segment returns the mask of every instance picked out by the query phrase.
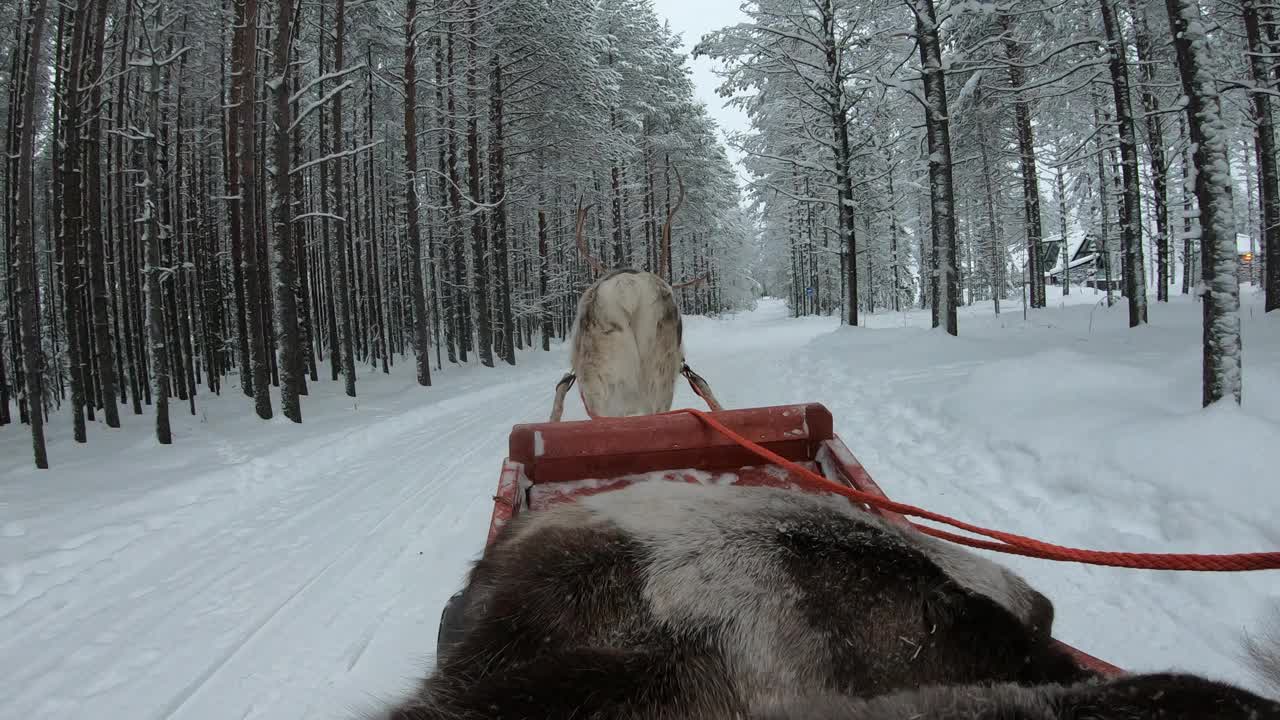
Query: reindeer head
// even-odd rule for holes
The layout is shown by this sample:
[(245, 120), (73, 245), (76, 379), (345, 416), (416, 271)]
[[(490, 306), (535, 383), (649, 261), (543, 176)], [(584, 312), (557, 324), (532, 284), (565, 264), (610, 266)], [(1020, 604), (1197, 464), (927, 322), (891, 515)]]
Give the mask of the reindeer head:
[(584, 235), (588, 210), (579, 203), (574, 239), (581, 254), (598, 278), (583, 294), (577, 306), (571, 350), (571, 371), (558, 382), (551, 420), (560, 421), (565, 396), (576, 380), (580, 382), (580, 393), (589, 415), (596, 418), (653, 414), (671, 410), (676, 375), (683, 374), (714, 411), (721, 409), (705, 380), (689, 369), (684, 360), (681, 318), (673, 290), (704, 282), (705, 277), (673, 286), (662, 277), (668, 272), (671, 223), (684, 201), (684, 187), (677, 168), (679, 197), (664, 223), (657, 274), (633, 269), (606, 270), (605, 264), (590, 254)]

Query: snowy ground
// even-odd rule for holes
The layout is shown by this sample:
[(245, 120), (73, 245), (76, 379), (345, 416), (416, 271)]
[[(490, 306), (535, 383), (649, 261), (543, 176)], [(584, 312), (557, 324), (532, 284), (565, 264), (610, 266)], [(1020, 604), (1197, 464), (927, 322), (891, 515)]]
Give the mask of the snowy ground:
[[(406, 364), (386, 376), (363, 369), (357, 402), (327, 380), (314, 385), (303, 425), (253, 420), (247, 400), (233, 387), (221, 398), (202, 397), (198, 418), (174, 409), (175, 445), (161, 449), (152, 442), (150, 419), (126, 415), (120, 432), (94, 426), (87, 447), (70, 442), (66, 417), (56, 417), (49, 447), (54, 471), (33, 471), (25, 428), (9, 426), (0, 438), (0, 718), (98, 717), (115, 719), (346, 718), (393, 698), (430, 666), (440, 609), (481, 548), (510, 425), (544, 419), (566, 356), (560, 349), (520, 356), (520, 368), (448, 368), (430, 391), (418, 389)], [(1234, 552), (1280, 548), (1280, 483), (1280, 317), (1263, 317), (1258, 297), (1248, 296), (1245, 311), (1245, 406), (1199, 410), (1199, 307), (1184, 298), (1151, 307), (1151, 327), (1128, 331), (1123, 306), (1097, 307), (1098, 295), (1078, 292), (1024, 323), (1018, 303), (996, 319), (987, 305), (963, 309), (959, 340), (928, 330), (925, 313), (877, 314), (867, 329), (839, 329), (831, 319), (791, 320), (777, 301), (729, 319), (690, 318), (685, 326), (690, 359), (728, 407), (821, 400), (833, 410), (841, 436), (890, 496), (980, 523), (1076, 546), (1137, 551)], [(1132, 670), (1181, 668), (1256, 686), (1240, 656), (1240, 638), (1280, 609), (1278, 574), (1200, 575), (1114, 570), (1005, 558), (1056, 602), (1059, 638)], [(565, 412), (570, 420), (584, 417), (575, 396)], [(676, 405), (695, 405), (695, 397), (682, 386)]]

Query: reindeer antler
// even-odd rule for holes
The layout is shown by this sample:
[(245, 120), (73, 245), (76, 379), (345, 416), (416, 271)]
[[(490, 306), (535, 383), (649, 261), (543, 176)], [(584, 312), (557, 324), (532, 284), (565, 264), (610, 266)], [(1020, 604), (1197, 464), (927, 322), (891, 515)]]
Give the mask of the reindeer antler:
[(602, 274), (606, 268), (603, 263), (591, 255), (587, 246), (583, 233), (586, 224), (587, 216), (590, 206), (584, 208), (580, 197), (577, 212), (577, 219), (575, 233), (575, 239), (579, 251), (587, 263), (596, 274)]
[(675, 172), (679, 190), (678, 200), (669, 213), (663, 228), (659, 259), (659, 270), (658, 275), (665, 278), (669, 272), (670, 238), (671, 228), (675, 216), (681, 207), (685, 199), (685, 188), (677, 165), (671, 165)]
[(710, 273), (708, 272), (694, 279), (678, 283), (672, 284), (672, 290), (678, 290), (700, 285), (710, 279)]
[[(670, 235), (674, 217), (684, 203), (685, 197), (685, 188), (677, 165), (673, 165), (679, 190), (678, 200), (669, 213), (662, 232), (662, 242), (659, 260), (659, 276), (666, 278), (669, 268), (668, 264), (670, 253)], [(672, 284), (672, 290), (678, 290), (699, 285), (707, 281), (710, 277), (710, 272), (694, 279)]]

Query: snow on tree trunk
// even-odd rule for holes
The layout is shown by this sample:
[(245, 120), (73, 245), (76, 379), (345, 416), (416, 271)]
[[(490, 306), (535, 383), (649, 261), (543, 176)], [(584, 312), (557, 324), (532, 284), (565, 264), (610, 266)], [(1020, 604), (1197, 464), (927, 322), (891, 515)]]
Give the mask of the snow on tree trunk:
[(1266, 257), (1265, 312), (1280, 309), (1280, 176), (1277, 171), (1275, 131), (1270, 97), (1265, 92), (1273, 87), (1267, 60), (1270, 50), (1263, 41), (1261, 30), (1263, 23), (1260, 17), (1260, 0), (1242, 0), (1243, 14), (1250, 54), (1249, 59), (1254, 83), (1258, 90), (1252, 94), (1253, 113), (1256, 124), (1255, 139), (1259, 164), (1260, 205)]
[(510, 365), (516, 365), (514, 341), (516, 333), (513, 319), (509, 262), (505, 168), (505, 147), (503, 89), (503, 78), (500, 54), (494, 51), (491, 60), (492, 84), (490, 117), (492, 131), (489, 162), (490, 180), (490, 203), (492, 207), (492, 233), (494, 244), (499, 313), (502, 329), (502, 339), (498, 354)]
[(940, 278), (934, 311), (934, 327), (945, 325), (946, 332), (954, 336), (959, 333), (956, 310), (958, 283), (955, 261), (956, 250), (951, 145), (944, 69), (942, 63), (939, 32), (932, 0), (914, 0), (917, 36), (924, 80), (930, 176), (931, 214), (934, 242), (934, 272)]
[(1203, 373), (1202, 404), (1208, 406), (1228, 397), (1240, 404), (1242, 391), (1239, 292), (1232, 198), (1232, 181), (1228, 166), (1227, 129), (1222, 117), (1204, 24), (1196, 0), (1166, 0), (1180, 74), (1195, 165), (1195, 193), (1198, 201), (1203, 285), (1200, 290), (1203, 301)]
[[(1183, 261), (1183, 279), (1181, 292), (1185, 295), (1190, 294), (1194, 285), (1199, 283), (1197, 264), (1194, 252), (1194, 245), (1196, 234), (1193, 229), (1198, 220), (1193, 213), (1193, 202), (1195, 198), (1195, 188), (1191, 170), (1192, 163), (1190, 150), (1185, 144), (1181, 153), (1181, 174)], [(1179, 136), (1184, 138), (1189, 137), (1186, 127), (1185, 113), (1179, 113)], [(1196, 278), (1195, 284), (1191, 279)]]
[[(338, 223), (333, 251), (336, 257), (334, 283), (334, 290), (339, 323), (339, 347), (330, 351), (337, 353), (344, 378), (344, 391), (348, 397), (357, 397), (349, 271), (346, 229), (350, 224), (351, 217), (344, 202), (344, 176), (342, 159), (337, 159), (330, 174), (334, 197), (334, 212), (344, 217), (344, 221)], [(342, 105), (342, 94), (339, 90), (333, 99), (330, 130), (331, 154), (337, 156), (341, 154), (344, 140)], [(343, 70), (346, 23), (345, 0), (336, 0), (336, 28), (334, 36), (334, 71)]]
[(63, 309), (68, 342), (67, 346), (74, 441), (86, 443), (85, 409), (93, 407), (89, 390), (87, 337), (81, 330), (81, 314), (84, 280), (80, 233), (83, 221), (81, 125), (81, 77), (85, 40), (87, 33), (89, 0), (80, 0), (69, 20), (72, 24), (70, 56), (59, 71), (62, 91), (59, 104), (62, 114), (59, 125), (61, 129), (61, 201), (59, 205), (61, 213), (59, 244), (64, 277), (64, 296)]
[(1127, 292), (1130, 328), (1147, 323), (1147, 311), (1144, 255), (1141, 242), (1142, 233), (1140, 184), (1136, 139), (1131, 109), (1125, 47), (1116, 19), (1112, 0), (1100, 0), (1100, 9), (1108, 42), (1109, 62), (1119, 135), (1123, 184), (1123, 203), (1121, 207), (1120, 225), (1125, 264), (1124, 281)]
[(847, 296), (847, 323), (852, 326), (859, 325), (859, 289), (857, 263), (857, 239), (851, 175), (851, 152), (849, 136), (849, 119), (845, 108), (846, 102), (841, 59), (837, 51), (835, 5), (834, 0), (827, 0), (823, 8), (823, 39), (828, 73), (832, 79), (829, 103), (835, 142), (834, 147), (837, 183), (839, 229), (844, 251), (849, 259), (844, 269), (847, 274), (845, 285)]
[[(472, 243), (472, 289), (476, 313), (476, 327), (477, 353), (482, 364), (488, 368), (494, 365), (489, 289), (489, 264), (487, 260), (485, 213), (477, 211), (472, 213), (471, 239)], [(480, 62), (480, 53), (477, 38), (480, 11), (476, 0), (472, 0), (469, 7), (468, 58), (465, 76), (469, 111), (467, 118), (467, 155), (469, 203), (481, 203), (481, 182), (479, 125), (480, 107), (477, 97), (477, 69)]]
[(148, 125), (145, 143), (146, 147), (145, 201), (141, 221), (145, 229), (145, 240), (147, 291), (146, 309), (148, 346), (151, 352), (152, 364), (152, 385), (155, 398), (157, 439), (160, 444), (172, 444), (168, 405), (170, 377), (168, 340), (163, 315), (164, 299), (160, 277), (169, 269), (161, 267), (161, 236), (163, 231), (160, 218), (162, 172), (161, 174), (159, 139), (161, 128), (160, 96), (162, 92), (161, 65), (156, 53), (148, 22), (144, 18), (143, 31), (151, 52), (147, 61), (148, 81), (146, 89)]
[[(239, 121), (239, 111), (236, 104), (240, 88), (239, 82), (233, 78), (228, 94), (230, 101), (223, 113), (225, 152), (223, 164), (228, 197), (230, 250), (235, 303), (237, 358), (242, 392), (248, 397), (253, 397), (252, 365), (249, 352), (249, 332), (247, 324), (247, 299), (245, 293), (245, 233), (242, 227), (242, 215), (240, 210), (241, 182), (238, 159), (240, 154)], [(237, 39), (233, 21), (232, 54), (236, 53)], [(241, 15), (238, 0), (231, 0), (236, 7), (235, 15)]]
[[(901, 282), (897, 209), (891, 205), (888, 209), (890, 225), (890, 254), (892, 269), (893, 284), (892, 297), (892, 304), (894, 312), (901, 312)], [(892, 203), (894, 196), (894, 169), (890, 167), (888, 175), (888, 193)], [(995, 299), (997, 315), (999, 311), (999, 299)]]
[(417, 187), (418, 157), (416, 111), (417, 107), (416, 40), (417, 0), (406, 0), (405, 17), (405, 42), (404, 81), (406, 101), (404, 108), (405, 182), (408, 251), (409, 255), (408, 270), (411, 275), (410, 289), (413, 318), (412, 345), (416, 360), (416, 374), (418, 385), (431, 386), (428, 325), (425, 292), (421, 264), (420, 206)]
[(293, 0), (279, 0), (276, 25), (274, 55), (274, 73), (267, 83), (275, 101), (274, 164), (273, 172), (275, 181), (273, 222), (275, 275), (275, 323), (280, 334), (279, 361), (281, 388), (281, 412), (296, 424), (302, 422), (300, 394), (305, 370), (300, 342), (297, 288), (297, 260), (294, 255), (291, 158), (292, 115), (290, 101), (290, 57), (293, 38)]
[[(1109, 198), (1110, 172), (1108, 171), (1104, 137), (1103, 133), (1099, 132), (1096, 143), (1095, 154), (1099, 184), (1097, 198), (1100, 227), (1098, 246), (1106, 288), (1106, 303), (1108, 307), (1113, 305), (1113, 284), (1110, 246), (1111, 230), (1111, 219)], [(1091, 92), (1091, 101), (1095, 125), (1100, 128), (1105, 126), (1106, 115), (1100, 113), (1098, 93)]]
[(466, 364), (471, 343), (470, 305), (467, 294), (465, 240), (459, 167), (457, 121), (454, 58), (454, 48), (457, 34), (451, 22), (446, 28), (447, 59), (445, 65), (447, 73), (446, 77), (447, 99), (445, 115), (447, 124), (447, 155), (450, 241), (449, 245), (452, 249), (454, 298), (453, 307), (453, 318), (459, 361)]
[(538, 209), (538, 221), (539, 313), (541, 324), (541, 334), (542, 348), (545, 352), (550, 350), (550, 341), (554, 330), (551, 311), (548, 300), (548, 230), (545, 210)]
[(256, 91), (258, 0), (235, 0), (236, 20), (232, 64), (235, 123), (239, 156), (240, 196), (238, 204), (241, 220), (247, 326), (255, 411), (261, 419), (270, 419), (273, 414), (270, 392), (270, 366), (264, 337), (263, 306), (263, 287), (260, 268), (257, 172), (256, 161), (258, 154), (256, 135)]
[(1071, 272), (1070, 263), (1070, 244), (1068, 240), (1068, 214), (1064, 175), (1060, 164), (1055, 173), (1059, 216), (1060, 235), (1062, 244), (1060, 255), (1063, 269), (1063, 295), (1070, 295)]
[(1157, 258), (1157, 301), (1167, 302), (1169, 298), (1170, 272), (1170, 236), (1168, 218), (1169, 193), (1168, 188), (1168, 160), (1164, 144), (1163, 122), (1157, 93), (1156, 63), (1146, 12), (1139, 4), (1139, 0), (1128, 0), (1135, 36), (1136, 56), (1138, 63), (1142, 101), (1147, 132), (1147, 141), (1153, 196), (1153, 212), (1155, 216), (1156, 230), (1154, 241)]
[(42, 363), (41, 340), (38, 320), (39, 304), (39, 288), (35, 280), (36, 246), (34, 226), (31, 215), (33, 188), (33, 168), (36, 127), (34, 111), (37, 99), (36, 78), (40, 71), (48, 0), (34, 0), (27, 23), (26, 44), (29, 52), (21, 85), (21, 119), (18, 131), (16, 190), (15, 246), (11, 261), (17, 280), (16, 302), (22, 338), (22, 350), (29, 424), (31, 428), (34, 459), (37, 468), (45, 469), (49, 467), (43, 427), (44, 401), (42, 383)]
[[(981, 165), (981, 173), (983, 181), (985, 218), (987, 226), (990, 273), (990, 291), (992, 296), (994, 313), (998, 316), (1001, 312), (1001, 301), (1004, 296), (1005, 288), (1003, 268), (1004, 262), (1001, 247), (1004, 243), (996, 219), (996, 183), (995, 170), (992, 164), (987, 129), (984, 123), (978, 122), (976, 128), (976, 137)], [(974, 100), (975, 104), (979, 102), (980, 90), (976, 90)]]
[(104, 239), (102, 229), (101, 176), (101, 116), (103, 80), (99, 77), (103, 63), (107, 0), (95, 0), (87, 66), (83, 74), (84, 82), (90, 85), (90, 93), (86, 143), (85, 186), (89, 201), (85, 233), (90, 281), (90, 308), (94, 331), (95, 363), (107, 427), (120, 428), (119, 406), (115, 398), (118, 379), (116, 371), (117, 358), (113, 350), (110, 316), (110, 299), (107, 286)]
[(1023, 194), (1025, 233), (1028, 260), (1027, 269), (1030, 282), (1031, 306), (1039, 309), (1047, 305), (1044, 273), (1040, 248), (1043, 234), (1037, 167), (1035, 153), (1035, 138), (1031, 118), (1030, 103), (1022, 89), (1025, 82), (1023, 62), (1024, 53), (1013, 36), (1013, 17), (1004, 13), (1000, 18), (1000, 25), (1005, 37), (1004, 43), (1011, 89), (1016, 93), (1014, 106)]

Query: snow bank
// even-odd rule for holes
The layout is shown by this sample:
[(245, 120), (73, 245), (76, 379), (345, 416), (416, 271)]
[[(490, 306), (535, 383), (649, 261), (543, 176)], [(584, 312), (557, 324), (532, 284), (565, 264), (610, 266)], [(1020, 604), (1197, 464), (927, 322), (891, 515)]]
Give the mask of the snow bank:
[[(1275, 470), (1280, 463), (1280, 317), (1265, 317), (1247, 291), (1244, 315), (1245, 403), (1200, 409), (1200, 307), (1186, 297), (1151, 307), (1151, 326), (1130, 331), (1122, 302), (1108, 309), (1091, 292), (1077, 293), (1023, 322), (1018, 306), (997, 319), (988, 305), (963, 309), (960, 339), (928, 330), (924, 313), (876, 316), (868, 329), (832, 329), (795, 353), (802, 365), (788, 377), (795, 400), (826, 401), (836, 416), (837, 430), (889, 496), (983, 525), (1077, 547), (1140, 552), (1224, 553), (1280, 549), (1280, 487)], [(1260, 688), (1243, 661), (1241, 640), (1280, 612), (1280, 575), (1180, 574), (1100, 568), (994, 555), (1023, 574), (1052, 598), (1058, 608), (1057, 635), (1063, 640), (1132, 670), (1186, 669)]]

